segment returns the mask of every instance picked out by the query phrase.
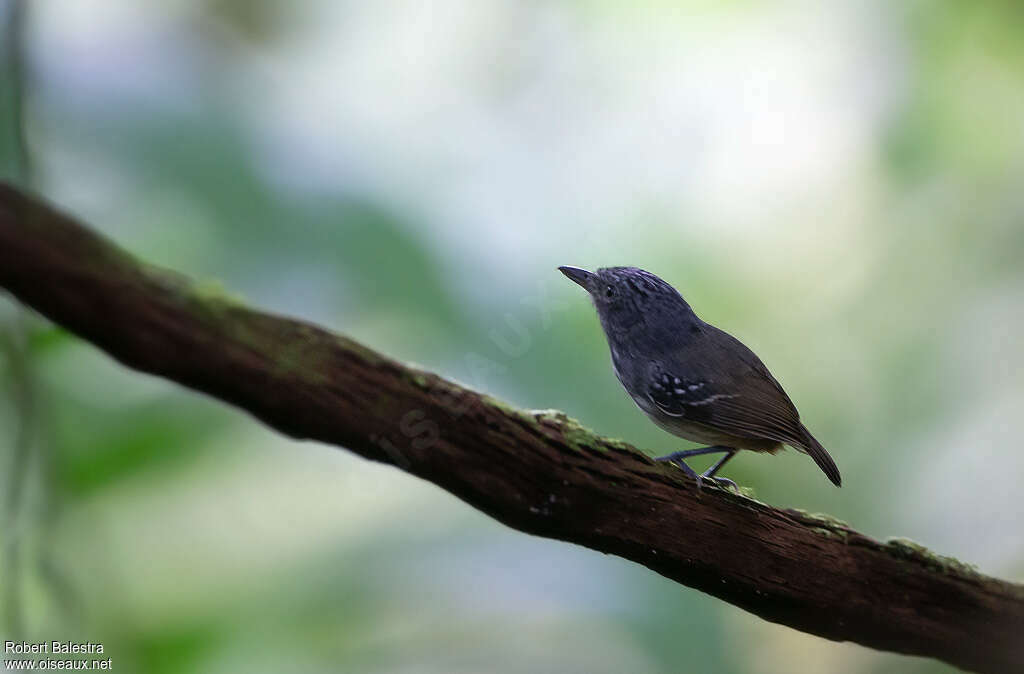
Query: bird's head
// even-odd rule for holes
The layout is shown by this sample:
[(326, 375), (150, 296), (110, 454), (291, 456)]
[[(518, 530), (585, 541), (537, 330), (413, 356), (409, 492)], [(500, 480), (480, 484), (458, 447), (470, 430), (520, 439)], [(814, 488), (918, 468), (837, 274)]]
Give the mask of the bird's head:
[(592, 299), (606, 334), (610, 340), (629, 337), (641, 333), (659, 333), (666, 329), (673, 330), (686, 326), (693, 318), (692, 310), (676, 289), (652, 273), (633, 267), (608, 267), (592, 272), (577, 267), (563, 266), (558, 269), (570, 279), (585, 289)]

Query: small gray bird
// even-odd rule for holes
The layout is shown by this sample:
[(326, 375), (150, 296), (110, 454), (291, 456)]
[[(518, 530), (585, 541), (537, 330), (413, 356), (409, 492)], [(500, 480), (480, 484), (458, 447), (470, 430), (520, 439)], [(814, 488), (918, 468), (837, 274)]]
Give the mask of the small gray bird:
[[(559, 270), (590, 293), (609, 345), (615, 374), (638, 406), (657, 426), (679, 437), (711, 446), (675, 452), (657, 459), (674, 463), (699, 482), (708, 479), (735, 485), (733, 481), (714, 476), (740, 449), (774, 453), (787, 444), (809, 455), (835, 486), (841, 486), (841, 474), (829, 454), (801, 422), (795, 405), (758, 357), (736, 338), (698, 318), (684, 298), (670, 285), (650, 272), (631, 267), (600, 268), (596, 273), (563, 265)], [(719, 453), (724, 456), (700, 476), (683, 461), (687, 457)]]

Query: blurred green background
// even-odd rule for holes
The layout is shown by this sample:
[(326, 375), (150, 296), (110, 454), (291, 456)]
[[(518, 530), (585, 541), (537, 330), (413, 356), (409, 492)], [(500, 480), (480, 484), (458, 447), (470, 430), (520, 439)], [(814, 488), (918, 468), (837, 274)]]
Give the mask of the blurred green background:
[[(1024, 469), (1024, 4), (1005, 2), (554, 2), (458, 0), (435, 2), (30, 0), (24, 26), (24, 131), (32, 170), (18, 161), (17, 45), (4, 33), (0, 110), (0, 172), (24, 182), (149, 261), (224, 285), (256, 305), (315, 321), (527, 408), (560, 408), (595, 429), (660, 454), (686, 445), (649, 424), (616, 383), (593, 309), (555, 266), (640, 265), (675, 283), (702, 317), (738, 335), (771, 366), (844, 473), (844, 488), (836, 491), (805, 456), (740, 456), (725, 472), (771, 504), (832, 513), (875, 537), (907, 536), (1008, 579), (1024, 580), (1019, 488)], [(129, 370), (0, 296), (1, 631), (7, 638), (100, 640), (121, 672), (945, 672), (945, 665), (828, 642), (771, 624), (616, 558), (510, 531), (427, 483), (333, 448), (284, 440), (232, 408)]]

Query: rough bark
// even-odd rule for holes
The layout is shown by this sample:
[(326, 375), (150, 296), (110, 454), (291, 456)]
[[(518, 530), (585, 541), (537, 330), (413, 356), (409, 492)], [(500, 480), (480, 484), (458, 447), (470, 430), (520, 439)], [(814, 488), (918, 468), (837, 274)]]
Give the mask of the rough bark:
[(288, 437), (332, 443), (435, 483), (495, 519), (524, 532), (570, 542), (630, 559), (678, 582), (725, 600), (765, 619), (833, 640), (853, 641), (873, 648), (937, 658), (966, 669), (988, 672), (1024, 671), (1024, 587), (982, 575), (968, 566), (905, 541), (878, 542), (830, 518), (777, 508), (715, 488), (699, 489), (677, 469), (653, 461), (627, 444), (596, 436), (559, 412), (518, 410), (431, 373), (405, 366), (349, 339), (304, 322), (259, 312), (173, 273), (141, 263), (100, 236), (30, 196), (0, 184), (0, 284), (28, 306), (98, 346), (129, 367), (163, 377), (235, 405)]

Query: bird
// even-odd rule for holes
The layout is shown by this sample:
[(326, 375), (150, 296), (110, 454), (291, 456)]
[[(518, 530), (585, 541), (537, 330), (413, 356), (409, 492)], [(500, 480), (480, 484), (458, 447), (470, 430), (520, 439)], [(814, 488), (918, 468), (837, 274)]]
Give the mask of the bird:
[[(574, 266), (559, 266), (564, 275), (587, 291), (594, 305), (609, 346), (614, 374), (639, 408), (660, 428), (687, 440), (709, 446), (678, 451), (655, 459), (676, 465), (700, 485), (706, 481), (736, 488), (735, 482), (715, 475), (740, 449), (775, 454), (786, 444), (810, 456), (835, 486), (841, 486), (841, 475), (831, 456), (802, 423), (797, 408), (769, 370), (752, 351), (732, 335), (700, 319), (676, 289), (653, 273), (634, 267), (608, 267), (592, 272)], [(723, 455), (701, 475), (687, 465), (686, 458), (712, 454)]]

